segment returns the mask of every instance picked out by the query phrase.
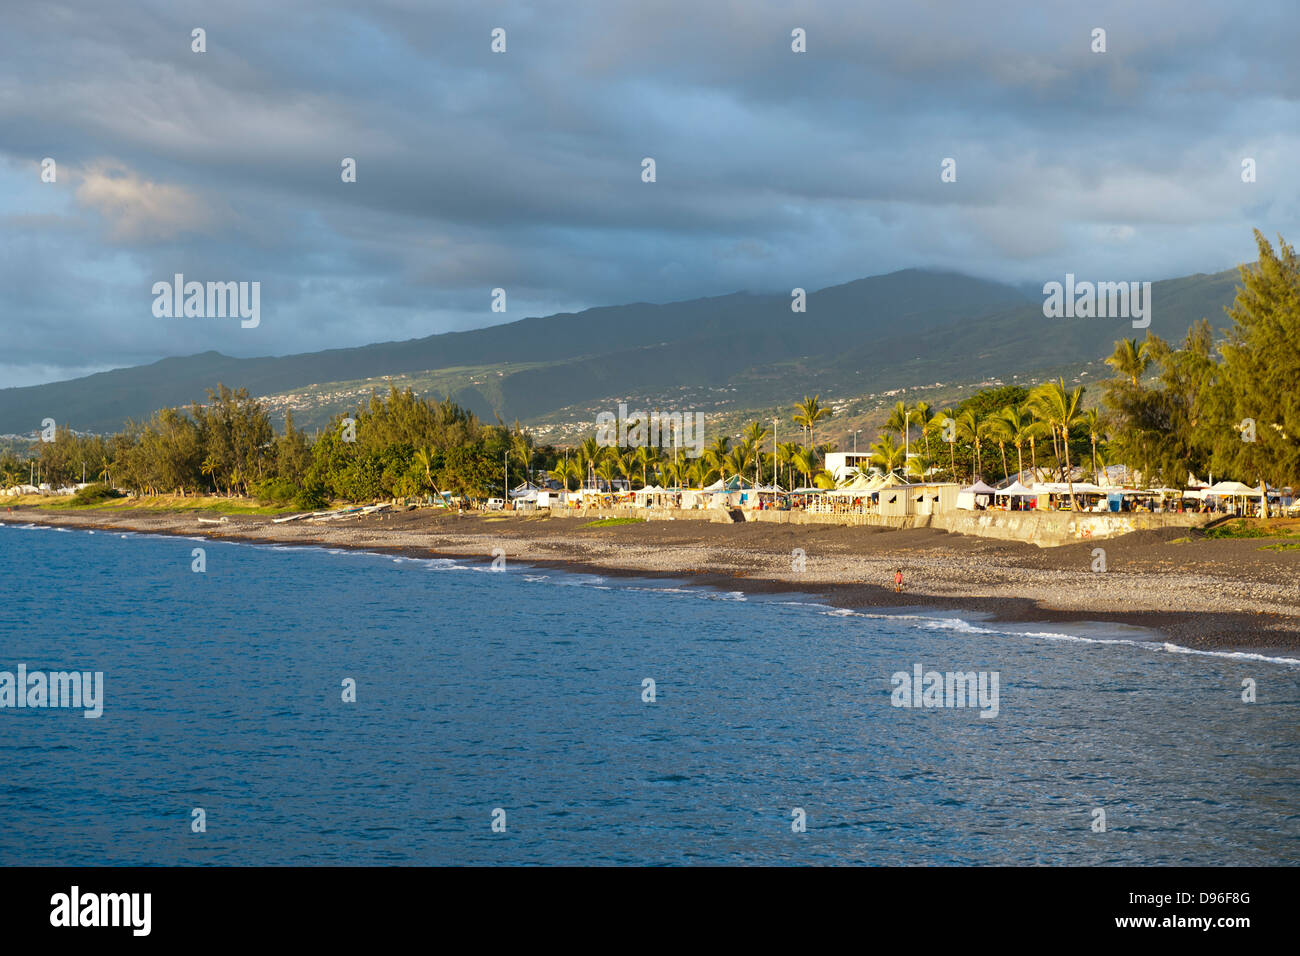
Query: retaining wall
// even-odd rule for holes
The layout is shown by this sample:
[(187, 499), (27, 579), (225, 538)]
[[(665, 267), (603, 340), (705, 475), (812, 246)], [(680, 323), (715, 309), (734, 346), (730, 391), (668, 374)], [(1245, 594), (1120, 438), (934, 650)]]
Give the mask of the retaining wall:
[(1030, 542), (1042, 547), (1052, 547), (1084, 541), (1106, 539), (1138, 531), (1171, 527), (1200, 527), (1219, 517), (1211, 514), (1084, 513), (1052, 512), (955, 511), (937, 515), (884, 516), (873, 514), (819, 514), (800, 511), (699, 509), (689, 510), (647, 508), (619, 505), (614, 507), (565, 510), (564, 515), (590, 519), (609, 517), (637, 517), (652, 521), (678, 520), (732, 523), (736, 520), (791, 524), (819, 524), (882, 527), (897, 529), (931, 527), (953, 533)]

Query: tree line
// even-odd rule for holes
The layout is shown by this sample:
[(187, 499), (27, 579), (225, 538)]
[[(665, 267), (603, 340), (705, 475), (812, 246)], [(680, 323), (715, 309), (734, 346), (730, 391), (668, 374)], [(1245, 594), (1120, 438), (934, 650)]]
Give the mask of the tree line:
[[(529, 477), (546, 474), (568, 488), (648, 485), (697, 488), (736, 476), (785, 488), (834, 486), (824, 460), (835, 444), (816, 440), (831, 414), (818, 394), (796, 403), (789, 417), (801, 440), (772, 443), (768, 424), (755, 420), (736, 437), (716, 436), (697, 458), (664, 447), (604, 447), (592, 436), (570, 449), (541, 446), (520, 425), (486, 424), (451, 400), (431, 401), (393, 386), (311, 436), (296, 428), (289, 412), (282, 433), (273, 431), (267, 409), (244, 390), (217, 385), (204, 404), (164, 409), (112, 436), (83, 436), (63, 426), (26, 461), (9, 452), (0, 457), (0, 482), (25, 483), (34, 473), (54, 487), (89, 478), (138, 494), (215, 494), (252, 496), (305, 508), (335, 500), (360, 501), (449, 493), (475, 499), (495, 496)], [(1122, 339), (1105, 361), (1113, 373), (1090, 404), (1085, 387), (1052, 380), (1032, 387), (1003, 386), (982, 390), (951, 408), (898, 401), (867, 453), (870, 466), (916, 479), (939, 481), (1007, 480), (1014, 474), (1047, 477), (1072, 485), (1077, 471), (1096, 477), (1106, 465), (1123, 464), (1147, 486), (1185, 487), (1190, 473), (1202, 479), (1211, 474), (1282, 487), (1300, 486), (1300, 261), (1280, 237), (1277, 250), (1256, 230), (1259, 262), (1240, 268), (1241, 283), (1228, 315), (1232, 322), (1217, 344), (1207, 319), (1193, 324), (1177, 347), (1149, 331), (1144, 340)]]

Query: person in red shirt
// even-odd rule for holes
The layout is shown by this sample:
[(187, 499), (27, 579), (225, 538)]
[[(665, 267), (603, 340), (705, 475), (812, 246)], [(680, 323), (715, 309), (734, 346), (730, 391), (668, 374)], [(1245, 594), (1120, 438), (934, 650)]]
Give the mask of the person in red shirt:
[(896, 593), (901, 593), (903, 586), (903, 575), (901, 569), (897, 569), (896, 571), (894, 580)]

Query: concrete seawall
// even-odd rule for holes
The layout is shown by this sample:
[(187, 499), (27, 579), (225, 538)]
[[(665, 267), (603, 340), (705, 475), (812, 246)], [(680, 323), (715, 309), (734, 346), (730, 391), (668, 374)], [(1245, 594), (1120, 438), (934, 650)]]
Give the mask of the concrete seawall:
[(1168, 528), (1188, 528), (1204, 526), (1217, 516), (1207, 514), (1154, 514), (1144, 513), (1076, 514), (1069, 512), (1002, 512), (998, 511), (968, 512), (963, 511), (935, 516), (929, 526), (955, 533), (1029, 542), (1042, 547), (1051, 547), (1086, 541), (1106, 539), (1138, 531)]
[(798, 511), (764, 511), (709, 509), (684, 510), (647, 508), (620, 505), (612, 508), (574, 509), (563, 514), (590, 519), (609, 517), (636, 517), (651, 521), (676, 520), (733, 523), (737, 520), (777, 523), (881, 527), (896, 529), (930, 527), (952, 533), (1028, 542), (1043, 547), (1053, 547), (1085, 541), (1100, 540), (1143, 530), (1201, 527), (1218, 517), (1210, 514), (1089, 513), (1049, 512), (958, 511), (937, 515), (886, 516), (870, 514), (821, 514)]

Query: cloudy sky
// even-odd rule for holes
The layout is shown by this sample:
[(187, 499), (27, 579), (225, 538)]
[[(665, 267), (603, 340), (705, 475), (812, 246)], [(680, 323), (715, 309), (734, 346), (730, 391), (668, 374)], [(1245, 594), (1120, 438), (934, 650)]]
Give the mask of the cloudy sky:
[[(1079, 4), (758, 0), (367, 2), (73, 2), (5, 3), (0, 60), (0, 387), (31, 384), (211, 349), (242, 356), (292, 353), (427, 335), (589, 306), (826, 285), (918, 265), (1022, 283), (1077, 275), (1142, 281), (1223, 269), (1253, 257), (1252, 227), (1296, 241), (1300, 204), (1300, 9), (1293, 0), (1231, 4), (1184, 0)], [(152, 284), (180, 272), (189, 280), (261, 281), (262, 322), (154, 318)], [(489, 311), (494, 287), (507, 289), (507, 314)], [(341, 181), (342, 158), (356, 158), (357, 182)], [(940, 182), (941, 162), (956, 159), (957, 182)], [(657, 182), (642, 183), (642, 158), (655, 158)], [(1257, 183), (1241, 182), (1244, 157), (1256, 160)], [(56, 160), (57, 182), (41, 182), (43, 158)], [(806, 30), (807, 53), (791, 51), (793, 29)], [(191, 51), (193, 28), (206, 30), (206, 53)], [(506, 53), (491, 51), (495, 27), (506, 30)], [(1096, 27), (1106, 29), (1106, 53), (1092, 52)]]

